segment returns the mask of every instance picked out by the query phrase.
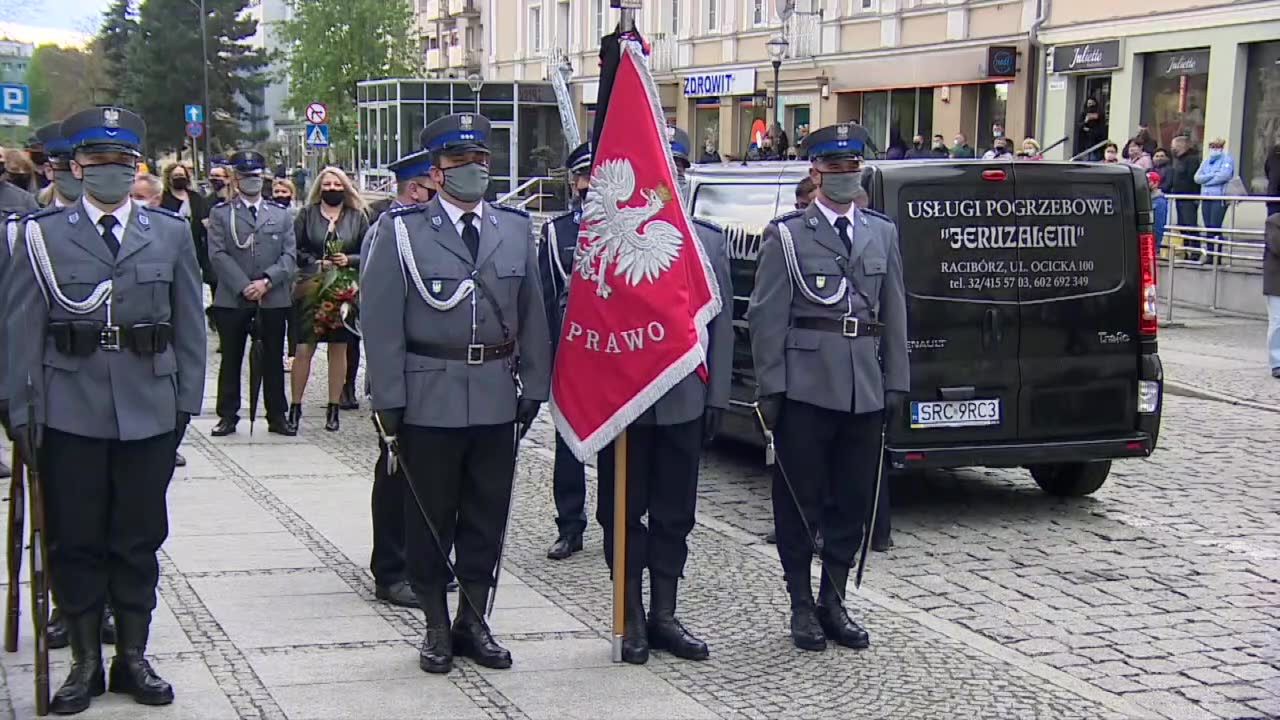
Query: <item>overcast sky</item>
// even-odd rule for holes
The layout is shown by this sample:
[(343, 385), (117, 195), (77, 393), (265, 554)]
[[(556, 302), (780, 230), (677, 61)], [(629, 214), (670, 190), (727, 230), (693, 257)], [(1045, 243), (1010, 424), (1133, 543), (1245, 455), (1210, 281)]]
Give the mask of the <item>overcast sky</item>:
[(75, 31), (93, 34), (98, 26), (103, 12), (110, 4), (110, 0), (0, 0), (0, 21), (30, 26)]

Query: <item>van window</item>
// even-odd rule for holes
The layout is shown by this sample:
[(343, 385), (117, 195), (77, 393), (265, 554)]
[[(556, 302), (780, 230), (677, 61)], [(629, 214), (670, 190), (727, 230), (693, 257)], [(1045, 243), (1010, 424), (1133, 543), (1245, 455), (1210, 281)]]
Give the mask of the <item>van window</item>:
[(710, 221), (728, 229), (733, 226), (741, 228), (749, 234), (762, 234), (766, 225), (778, 215), (791, 209), (795, 201), (780, 206), (780, 191), (786, 189), (774, 184), (717, 184), (709, 183), (700, 185), (696, 191), (693, 204), (693, 216)]

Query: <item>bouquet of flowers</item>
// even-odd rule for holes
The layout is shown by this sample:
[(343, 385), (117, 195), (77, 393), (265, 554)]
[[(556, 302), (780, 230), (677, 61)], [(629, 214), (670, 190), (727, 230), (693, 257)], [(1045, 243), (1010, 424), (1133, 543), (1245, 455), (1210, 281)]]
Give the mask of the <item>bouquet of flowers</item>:
[[(304, 296), (304, 307), (312, 320), (314, 334), (318, 339), (344, 327), (354, 328), (357, 311), (358, 285), (358, 272), (350, 267), (330, 266), (312, 279), (310, 291)], [(331, 256), (341, 252), (341, 244), (332, 233), (326, 241), (326, 255)]]

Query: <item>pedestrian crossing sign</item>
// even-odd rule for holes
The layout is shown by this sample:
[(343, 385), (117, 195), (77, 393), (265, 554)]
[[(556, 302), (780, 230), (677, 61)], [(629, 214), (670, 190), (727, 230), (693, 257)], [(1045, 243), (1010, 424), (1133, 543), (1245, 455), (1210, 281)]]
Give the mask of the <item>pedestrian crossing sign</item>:
[(305, 132), (305, 141), (308, 146), (317, 148), (324, 147), (329, 147), (330, 143), (329, 125), (325, 124), (307, 124)]

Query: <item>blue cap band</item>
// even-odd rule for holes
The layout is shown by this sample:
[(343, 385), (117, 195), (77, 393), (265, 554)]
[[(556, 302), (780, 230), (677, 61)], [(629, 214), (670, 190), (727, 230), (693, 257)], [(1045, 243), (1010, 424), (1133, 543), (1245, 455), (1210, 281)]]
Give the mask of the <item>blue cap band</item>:
[(128, 130), (119, 128), (114, 129), (103, 127), (90, 127), (78, 133), (67, 139), (72, 148), (78, 148), (83, 145), (96, 144), (117, 144), (138, 147), (142, 144), (138, 135)]
[(429, 159), (424, 159), (423, 161), (396, 168), (394, 171), (397, 181), (403, 181), (408, 180), (413, 178), (427, 175), (433, 166)]
[(45, 151), (46, 155), (50, 156), (71, 155), (73, 151), (72, 145), (63, 138), (60, 137), (45, 143)]
[(687, 157), (689, 153), (688, 154), (688, 149), (684, 144), (674, 141), (670, 143), (673, 154), (679, 154), (683, 155)]
[(857, 139), (852, 138), (845, 140), (833, 140), (817, 144), (808, 149), (808, 154), (812, 157), (827, 155), (845, 154), (854, 155), (861, 155), (864, 149), (864, 143)]
[(482, 144), (486, 143), (487, 137), (486, 133), (475, 130), (464, 131), (458, 130), (445, 133), (432, 138), (426, 149), (436, 151), (447, 149), (446, 145), (467, 142), (478, 144)]

